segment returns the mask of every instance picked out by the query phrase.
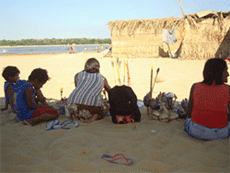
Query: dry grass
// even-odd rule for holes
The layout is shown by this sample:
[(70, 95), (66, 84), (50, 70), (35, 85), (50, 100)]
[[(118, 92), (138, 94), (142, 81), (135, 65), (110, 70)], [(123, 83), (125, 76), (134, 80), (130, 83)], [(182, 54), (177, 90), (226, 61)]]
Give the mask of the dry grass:
[[(217, 12), (210, 16), (203, 18), (198, 18), (195, 14), (191, 15), (186, 15), (185, 18), (176, 18), (174, 17), (158, 19), (152, 19), (146, 20), (142, 19), (138, 20), (121, 20), (111, 21), (107, 23), (111, 33), (112, 46), (113, 46), (112, 56), (116, 58), (149, 58), (161, 56), (168, 56), (169, 52), (174, 53), (180, 53), (183, 59), (208, 59), (214, 57), (218, 57), (223, 58), (227, 57), (230, 52), (230, 45), (229, 41), (230, 39), (228, 35), (230, 23), (230, 12), (225, 13), (221, 12)], [(171, 30), (175, 27), (176, 29), (176, 33), (178, 41), (174, 44), (166, 47), (162, 40), (162, 29), (167, 29)], [(184, 29), (184, 39), (180, 38), (180, 30), (182, 26)]]

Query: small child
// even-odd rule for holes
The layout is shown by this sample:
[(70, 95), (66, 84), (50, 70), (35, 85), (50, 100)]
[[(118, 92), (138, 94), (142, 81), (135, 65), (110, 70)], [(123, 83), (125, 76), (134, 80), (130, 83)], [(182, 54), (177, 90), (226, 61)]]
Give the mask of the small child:
[(48, 120), (53, 120), (58, 118), (58, 112), (50, 107), (49, 105), (45, 104), (36, 104), (35, 99), (35, 95), (37, 91), (40, 91), (40, 89), (49, 79), (48, 75), (46, 70), (39, 68), (37, 68), (32, 71), (29, 77), (28, 81), (24, 80), (20, 80), (15, 84), (13, 88), (14, 94), (13, 98), (14, 104), (14, 109), (16, 113), (19, 120), (24, 121), (24, 124), (30, 125), (31, 126), (36, 125), (40, 123), (50, 121)]
[(2, 75), (3, 77), (6, 81), (4, 85), (5, 98), (6, 102), (5, 104), (5, 108), (1, 109), (1, 111), (7, 110), (8, 108), (8, 104), (10, 104), (10, 106), (13, 112), (14, 112), (13, 103), (13, 91), (12, 89), (15, 83), (19, 80), (19, 76), (20, 72), (17, 67), (13, 66), (6, 66), (8, 67), (4, 68)]

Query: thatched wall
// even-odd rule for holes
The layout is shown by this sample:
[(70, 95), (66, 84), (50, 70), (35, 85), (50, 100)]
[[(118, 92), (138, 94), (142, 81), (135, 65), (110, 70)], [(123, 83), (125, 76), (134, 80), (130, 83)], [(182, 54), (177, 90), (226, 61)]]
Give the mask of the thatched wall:
[[(183, 59), (206, 59), (211, 58), (216, 56), (224, 58), (230, 54), (230, 47), (229, 40), (228, 36), (226, 37), (230, 24), (230, 12), (226, 13), (219, 12), (217, 13), (213, 13), (204, 17), (200, 18), (195, 14), (193, 15), (186, 15), (185, 18), (175, 18), (175, 17), (159, 19), (141, 20), (124, 20), (112, 21), (107, 24), (109, 28), (111, 33), (112, 47), (112, 56), (116, 58), (122, 57), (133, 58), (146, 58), (162, 56), (169, 56), (174, 53), (180, 54)], [(172, 45), (168, 45), (162, 41), (162, 30), (167, 29), (171, 30), (175, 27), (176, 29), (176, 36), (178, 41)], [(184, 38), (180, 37), (181, 28), (183, 28)], [(224, 41), (225, 38), (227, 41)]]

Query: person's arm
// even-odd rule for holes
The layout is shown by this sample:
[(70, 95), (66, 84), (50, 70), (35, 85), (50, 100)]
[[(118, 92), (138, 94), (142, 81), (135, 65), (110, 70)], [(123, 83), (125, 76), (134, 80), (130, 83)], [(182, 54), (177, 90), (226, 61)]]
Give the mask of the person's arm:
[(6, 100), (5, 101), (5, 108), (2, 108), (1, 111), (4, 111), (8, 109), (8, 104)]
[(194, 93), (195, 84), (193, 84), (191, 88), (190, 93), (189, 99), (188, 108), (186, 113), (188, 118), (191, 118), (191, 116), (193, 109), (193, 91)]
[(104, 87), (107, 92), (109, 92), (111, 89), (110, 85), (108, 83), (106, 78), (104, 76)]
[(74, 77), (75, 88), (76, 86), (77, 88), (77, 78), (78, 72)]
[(51, 108), (51, 107), (46, 105), (42, 105), (34, 104), (33, 99), (33, 91), (32, 87), (28, 87), (28, 89), (27, 87), (25, 91), (26, 99), (26, 103), (28, 107), (28, 108), (32, 110), (32, 109), (43, 108)]
[[(230, 120), (230, 101), (228, 104), (228, 120)], [(230, 95), (230, 85), (229, 87), (229, 97)]]
[(41, 90), (39, 89), (35, 89), (35, 94), (36, 96), (35, 101), (36, 103), (40, 102), (42, 104), (47, 104), (46, 101), (46, 99), (43, 94)]
[(13, 106), (13, 92), (12, 87), (13, 89), (13, 84), (12, 84), (8, 86), (6, 92), (7, 90), (7, 94), (9, 98), (9, 103), (11, 108), (14, 114), (15, 112)]

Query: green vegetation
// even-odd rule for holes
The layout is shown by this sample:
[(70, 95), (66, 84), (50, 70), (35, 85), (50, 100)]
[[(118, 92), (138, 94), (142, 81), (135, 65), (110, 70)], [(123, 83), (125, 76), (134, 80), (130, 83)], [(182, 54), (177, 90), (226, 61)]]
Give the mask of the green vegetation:
[(111, 39), (110, 38), (102, 39), (97, 39), (79, 38), (61, 39), (56, 39), (54, 38), (50, 39), (44, 38), (46, 39), (31, 39), (13, 40), (0, 40), (0, 46), (15, 46), (32, 45), (66, 45), (69, 43), (70, 45), (74, 43), (75, 44), (109, 44), (111, 43)]

